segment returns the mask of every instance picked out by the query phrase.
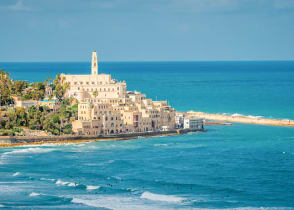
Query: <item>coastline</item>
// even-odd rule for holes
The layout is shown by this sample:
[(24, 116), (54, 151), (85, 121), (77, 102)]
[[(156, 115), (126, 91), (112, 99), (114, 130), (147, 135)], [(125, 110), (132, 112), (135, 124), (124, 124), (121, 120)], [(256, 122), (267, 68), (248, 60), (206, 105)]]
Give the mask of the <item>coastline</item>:
[(206, 120), (212, 120), (224, 122), (232, 122), (248, 124), (253, 124), (264, 125), (275, 126), (294, 127), (294, 120), (286, 120), (270, 119), (257, 117), (243, 116), (238, 116), (219, 114), (213, 114), (201, 112), (199, 112), (190, 111), (186, 113), (187, 115), (192, 116)]
[(141, 133), (123, 134), (108, 136), (85, 136), (87, 135), (81, 136), (33, 136), (35, 137), (29, 136), (19, 136), (11, 137), (9, 136), (0, 138), (0, 148), (11, 147), (17, 147), (29, 145), (33, 145), (54, 144), (73, 144), (90, 142), (99, 141), (116, 141), (129, 140), (133, 140), (141, 138), (146, 138), (150, 137), (163, 136), (182, 135), (191, 132), (203, 132), (206, 130), (192, 129), (179, 129), (175, 130), (167, 131), (162, 131), (146, 133)]

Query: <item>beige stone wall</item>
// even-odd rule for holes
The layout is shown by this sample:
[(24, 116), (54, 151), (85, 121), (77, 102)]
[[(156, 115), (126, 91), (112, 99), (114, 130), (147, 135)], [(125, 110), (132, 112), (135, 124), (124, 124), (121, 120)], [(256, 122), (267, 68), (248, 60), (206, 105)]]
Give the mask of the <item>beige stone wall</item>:
[(81, 93), (85, 92), (89, 94), (90, 94), (91, 98), (95, 96), (93, 94), (96, 90), (98, 94), (95, 98), (116, 98), (123, 97), (126, 93), (126, 83), (124, 82), (118, 82), (111, 78), (111, 76), (106, 74), (92, 75), (68, 75), (62, 74), (61, 76), (63, 79), (63, 83), (67, 83), (69, 84), (69, 88), (67, 91), (66, 96), (75, 98), (79, 100), (81, 100)]
[[(80, 103), (78, 107), (78, 119), (82, 123), (74, 123), (75, 129), (87, 133), (101, 133), (106, 134), (121, 133), (154, 131), (162, 129), (163, 127), (173, 129), (175, 124), (175, 110), (168, 106), (166, 101), (153, 101), (150, 99), (146, 99), (146, 95), (136, 91), (131, 91), (127, 92), (125, 82), (118, 82), (106, 74), (96, 74), (92, 73), (91, 75), (60, 75), (63, 77), (63, 81), (70, 85), (67, 95), (78, 99)], [(89, 122), (99, 121), (101, 125), (92, 127)], [(98, 93), (96, 97), (93, 94), (95, 90)], [(93, 58), (92, 60), (92, 69), (93, 67)]]

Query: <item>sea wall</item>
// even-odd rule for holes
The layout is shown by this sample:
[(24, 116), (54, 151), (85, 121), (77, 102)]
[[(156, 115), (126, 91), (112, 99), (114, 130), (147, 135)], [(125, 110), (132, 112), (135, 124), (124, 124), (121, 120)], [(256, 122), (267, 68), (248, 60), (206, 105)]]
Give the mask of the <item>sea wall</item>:
[(13, 146), (24, 145), (29, 144), (33, 144), (56, 143), (75, 143), (92, 141), (115, 140), (123, 140), (136, 139), (142, 137), (162, 136), (173, 135), (179, 135), (184, 134), (190, 132), (204, 131), (204, 129), (174, 129), (176, 130), (164, 131), (149, 132), (141, 133), (136, 133), (122, 134), (102, 136), (91, 136), (87, 135), (71, 136), (70, 135), (66, 136), (22, 136), (6, 137), (0, 138), (0, 147)]
[(14, 141), (14, 139), (8, 136), (0, 136), (0, 145), (2, 144), (6, 145), (4, 144), (12, 144)]
[(279, 126), (283, 126), (294, 127), (294, 120), (280, 120), (274, 119), (258, 118), (246, 116), (230, 116), (219, 114), (211, 114), (207, 113), (190, 111), (191, 112), (187, 112), (187, 115), (192, 116), (196, 116), (194, 117), (201, 118), (207, 120), (223, 121), (228, 122), (233, 122), (251, 124), (259, 124), (264, 125)]

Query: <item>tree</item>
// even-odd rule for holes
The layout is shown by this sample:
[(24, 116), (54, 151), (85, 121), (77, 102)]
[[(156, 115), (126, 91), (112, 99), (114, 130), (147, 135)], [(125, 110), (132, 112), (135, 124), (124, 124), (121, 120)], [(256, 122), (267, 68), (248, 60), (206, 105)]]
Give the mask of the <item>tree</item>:
[(28, 86), (27, 82), (23, 81), (15, 81), (14, 84), (14, 92), (17, 96), (21, 96), (24, 89), (28, 87)]
[(0, 70), (0, 104), (1, 106), (6, 105), (12, 104), (13, 102), (13, 100), (11, 96), (12, 82), (9, 76), (10, 76), (9, 73), (5, 72), (4, 70)]
[(49, 77), (48, 76), (44, 82), (44, 84), (45, 86), (49, 84), (52, 79), (50, 76)]
[(93, 96), (96, 98), (98, 95), (98, 91), (96, 89), (93, 93)]
[(53, 82), (54, 94), (55, 96), (60, 102), (64, 100), (64, 96), (66, 92), (69, 87), (69, 83), (65, 83), (64, 80), (65, 80), (63, 76), (62, 78), (59, 74), (57, 74), (55, 80)]

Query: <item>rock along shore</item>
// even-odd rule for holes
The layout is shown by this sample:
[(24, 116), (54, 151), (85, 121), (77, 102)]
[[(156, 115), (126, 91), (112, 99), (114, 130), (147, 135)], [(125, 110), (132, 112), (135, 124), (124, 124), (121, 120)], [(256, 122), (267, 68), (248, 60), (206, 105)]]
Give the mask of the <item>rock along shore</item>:
[(285, 120), (269, 119), (256, 117), (244, 116), (231, 116), (220, 114), (211, 114), (202, 112), (198, 112), (190, 111), (186, 113), (189, 116), (193, 116), (207, 120), (212, 120), (226, 122), (234, 122), (238, 123), (255, 124), (266, 125), (277, 126), (281, 126), (294, 127), (294, 120)]
[(13, 147), (27, 145), (31, 145), (54, 144), (59, 144), (80, 143), (96, 141), (107, 141), (122, 140), (126, 140), (151, 137), (158, 136), (181, 135), (190, 132), (204, 131), (205, 130), (183, 129), (176, 129), (178, 130), (162, 131), (154, 132), (138, 133), (122, 134), (103, 136), (85, 136), (87, 135), (79, 136), (14, 136), (8, 137), (10, 136), (4, 136), (0, 137), (0, 147)]

